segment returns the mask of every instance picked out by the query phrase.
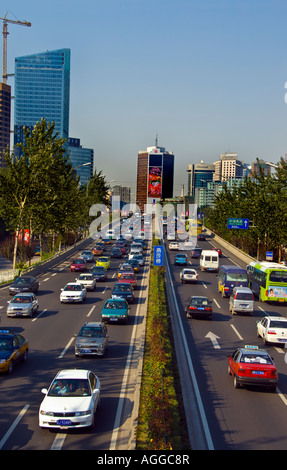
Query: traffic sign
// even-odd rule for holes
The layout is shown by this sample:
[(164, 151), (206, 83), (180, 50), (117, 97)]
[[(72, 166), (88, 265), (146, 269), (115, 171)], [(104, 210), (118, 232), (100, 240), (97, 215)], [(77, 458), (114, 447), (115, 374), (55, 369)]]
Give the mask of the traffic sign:
[(227, 228), (230, 229), (248, 229), (249, 227), (249, 219), (245, 218), (228, 218), (227, 224)]
[(159, 246), (154, 246), (154, 258), (153, 262), (154, 266), (163, 266), (163, 246)]

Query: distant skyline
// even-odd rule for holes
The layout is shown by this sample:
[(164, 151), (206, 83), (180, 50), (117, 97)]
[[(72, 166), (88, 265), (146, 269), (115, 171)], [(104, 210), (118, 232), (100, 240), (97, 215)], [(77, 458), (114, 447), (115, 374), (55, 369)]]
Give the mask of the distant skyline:
[[(16, 57), (69, 47), (71, 52), (70, 124), (69, 135), (80, 139), (83, 146), (94, 149), (96, 169), (102, 171), (113, 184), (130, 185), (135, 192), (137, 159), (138, 152), (154, 145), (158, 135), (158, 145), (175, 154), (175, 195), (180, 194), (181, 184), (187, 189), (187, 164), (200, 162), (213, 163), (224, 152), (237, 152), (239, 160), (250, 163), (258, 157), (268, 161), (276, 162), (287, 153), (286, 131), (287, 121), (287, 104), (284, 97), (287, 92), (287, 63), (286, 30), (287, 0), (83, 0), (79, 2), (72, 0), (52, 0), (48, 2), (9, 0), (0, 11), (0, 16), (32, 23), (31, 28), (9, 24), (7, 74), (14, 73)], [(8, 77), (8, 83), (14, 92), (14, 77)], [(1, 51), (1, 77), (3, 72)]]

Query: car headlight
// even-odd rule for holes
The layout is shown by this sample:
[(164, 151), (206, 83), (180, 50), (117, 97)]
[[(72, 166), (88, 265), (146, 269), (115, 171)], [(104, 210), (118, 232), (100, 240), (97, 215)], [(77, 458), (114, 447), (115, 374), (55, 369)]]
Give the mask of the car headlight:
[(54, 416), (54, 413), (53, 412), (49, 412), (44, 410), (40, 410), (40, 414), (44, 416)]
[(90, 410), (84, 410), (86, 411), (77, 412), (76, 411), (75, 416), (82, 416), (91, 415), (92, 411)]
[(0, 364), (4, 364), (8, 361), (5, 359), (1, 359), (0, 362)]

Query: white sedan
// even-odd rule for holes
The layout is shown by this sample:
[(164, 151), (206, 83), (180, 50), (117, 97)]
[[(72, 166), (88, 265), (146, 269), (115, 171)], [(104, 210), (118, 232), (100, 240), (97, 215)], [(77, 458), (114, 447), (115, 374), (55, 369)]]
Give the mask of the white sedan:
[(287, 344), (287, 318), (278, 316), (265, 316), (262, 320), (257, 323), (257, 337), (262, 337), (265, 343), (266, 344), (270, 343)]
[(173, 241), (171, 243), (170, 241), (169, 248), (171, 250), (178, 250), (179, 248), (179, 242)]
[(191, 268), (184, 268), (180, 273), (180, 279), (181, 283), (188, 282), (196, 282), (198, 279), (198, 274), (196, 270)]
[(73, 282), (75, 283), (67, 283), (65, 287), (61, 289), (60, 298), (61, 303), (65, 303), (84, 302), (86, 298), (87, 293), (87, 289), (82, 284), (78, 282)]
[(88, 290), (95, 290), (96, 286), (96, 280), (93, 274), (91, 273), (84, 273), (79, 275), (79, 277), (75, 279), (78, 283), (80, 283)]
[(43, 388), (42, 392), (45, 396), (40, 406), (39, 413), (39, 426), (44, 428), (77, 429), (83, 427), (93, 427), (94, 423), (94, 415), (100, 403), (100, 392), (101, 390), (99, 378), (91, 371), (82, 369), (67, 369), (59, 372), (50, 385), (49, 389)]

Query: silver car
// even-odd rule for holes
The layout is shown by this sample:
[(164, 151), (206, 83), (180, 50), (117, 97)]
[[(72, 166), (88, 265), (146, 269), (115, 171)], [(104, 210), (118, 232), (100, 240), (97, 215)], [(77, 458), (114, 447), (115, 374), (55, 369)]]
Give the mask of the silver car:
[(229, 299), (229, 310), (232, 314), (241, 313), (247, 313), (252, 315), (254, 310), (254, 297), (252, 291), (247, 287), (234, 287)]
[(13, 297), (11, 301), (8, 301), (7, 316), (11, 317), (16, 316), (27, 316), (31, 317), (35, 313), (36, 313), (39, 307), (39, 303), (36, 297), (33, 293), (19, 293)]
[(80, 257), (86, 261), (87, 262), (93, 262), (94, 260), (94, 255), (92, 251), (90, 250), (85, 250), (81, 253)]
[(77, 336), (75, 348), (75, 354), (77, 357), (87, 355), (91, 355), (104, 356), (106, 349), (108, 345), (108, 339), (107, 328), (105, 324), (101, 322), (86, 322), (83, 326)]

